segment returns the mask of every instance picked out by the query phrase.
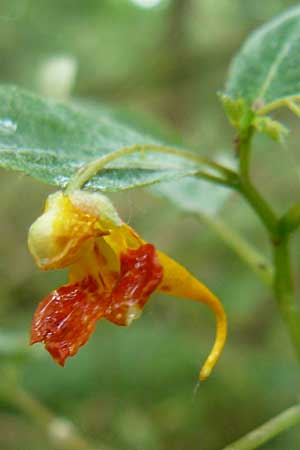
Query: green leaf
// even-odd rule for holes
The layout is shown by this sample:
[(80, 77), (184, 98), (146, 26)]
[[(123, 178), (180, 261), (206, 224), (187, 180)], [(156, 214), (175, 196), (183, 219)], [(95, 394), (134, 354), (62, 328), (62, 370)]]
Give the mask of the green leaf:
[[(151, 187), (151, 191), (155, 194), (166, 198), (177, 207), (182, 210), (188, 212), (208, 216), (214, 216), (220, 209), (228, 198), (232, 195), (232, 191), (226, 187), (218, 186), (216, 189), (216, 186), (194, 176), (179, 180), (160, 183), (161, 184)], [(236, 163), (234, 159), (230, 158), (225, 153), (219, 155), (218, 160), (223, 166), (236, 171)]]
[(198, 213), (212, 216), (216, 214), (220, 207), (222, 207), (224, 203), (232, 192), (227, 188), (221, 187), (217, 187), (203, 180), (200, 180), (194, 177), (189, 177), (181, 180), (161, 183), (158, 185), (151, 188), (152, 192), (160, 196), (167, 198), (169, 201), (182, 210), (191, 213)]
[(234, 99), (243, 98), (257, 110), (264, 109), (267, 105), (280, 106), (285, 105), (284, 101), (299, 101), (300, 89), (300, 7), (298, 6), (277, 17), (253, 33), (246, 41), (232, 62), (225, 90), (225, 94)]
[[(75, 104), (66, 104), (52, 101), (27, 92), (17, 87), (0, 86), (0, 166), (9, 169), (21, 171), (41, 181), (63, 188), (80, 167), (88, 162), (121, 148), (141, 144), (149, 144), (155, 146), (167, 145), (175, 149), (180, 147), (171, 144), (158, 133), (159, 138), (154, 137), (147, 127), (138, 127), (132, 124), (132, 119), (122, 119), (122, 114), (115, 113), (105, 108), (90, 108)], [(87, 184), (88, 188), (111, 192), (140, 186), (144, 186), (163, 181), (178, 178), (196, 173), (201, 167), (199, 163), (183, 157), (156, 152), (147, 151), (137, 153), (115, 161), (110, 164)]]

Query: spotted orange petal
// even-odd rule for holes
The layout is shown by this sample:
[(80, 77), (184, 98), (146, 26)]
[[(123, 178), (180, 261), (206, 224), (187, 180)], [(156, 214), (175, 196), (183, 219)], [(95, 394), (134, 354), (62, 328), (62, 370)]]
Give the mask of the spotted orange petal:
[(105, 312), (104, 317), (113, 322), (119, 325), (129, 325), (131, 321), (138, 317), (149, 297), (161, 282), (163, 275), (163, 271), (162, 267), (159, 263), (155, 247), (150, 244), (145, 244), (136, 249), (129, 249), (126, 253), (121, 254), (120, 261), (121, 266), (120, 271), (120, 277), (111, 295), (111, 300), (110, 304)]
[(43, 300), (39, 305), (34, 315), (31, 330), (31, 344), (39, 342), (44, 342), (46, 348), (52, 356), (59, 364), (63, 366), (67, 357), (75, 355), (80, 347), (85, 344), (94, 330), (96, 321), (103, 315), (108, 303), (108, 298), (103, 293), (101, 299), (97, 291), (97, 285), (92, 278), (87, 278), (79, 282), (72, 284), (66, 285), (54, 291)]
[(75, 355), (80, 347), (85, 344), (94, 330), (97, 319), (104, 317), (119, 325), (129, 325), (133, 319), (137, 318), (148, 298), (161, 282), (163, 271), (158, 259), (154, 245), (146, 244), (134, 250), (128, 249), (126, 253), (121, 255), (121, 264), (119, 277), (115, 285), (111, 286), (111, 290), (107, 292), (103, 290), (92, 276), (88, 276), (78, 282), (66, 285), (54, 291), (39, 304), (33, 318), (31, 333), (31, 343), (44, 342), (46, 348), (56, 361), (63, 366), (67, 357)]

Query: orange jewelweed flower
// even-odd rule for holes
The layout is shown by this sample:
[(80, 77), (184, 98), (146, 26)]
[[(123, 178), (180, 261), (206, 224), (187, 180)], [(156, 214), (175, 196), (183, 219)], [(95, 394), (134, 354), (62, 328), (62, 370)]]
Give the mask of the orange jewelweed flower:
[(33, 318), (31, 333), (31, 344), (43, 342), (53, 358), (63, 366), (67, 357), (75, 355), (80, 347), (86, 343), (93, 331), (97, 320), (104, 318), (118, 325), (126, 326), (139, 317), (150, 295), (156, 290), (164, 293), (205, 303), (214, 311), (217, 323), (217, 330), (215, 344), (200, 373), (201, 381), (207, 378), (220, 355), (226, 339), (226, 317), (219, 299), (182, 266), (157, 249), (151, 244), (147, 243), (130, 227), (121, 220), (110, 201), (101, 194), (77, 190), (68, 195), (59, 191), (49, 196), (43, 213), (32, 225), (29, 232), (28, 245), (38, 267), (43, 270), (69, 268), (69, 283), (51, 292), (38, 306)]

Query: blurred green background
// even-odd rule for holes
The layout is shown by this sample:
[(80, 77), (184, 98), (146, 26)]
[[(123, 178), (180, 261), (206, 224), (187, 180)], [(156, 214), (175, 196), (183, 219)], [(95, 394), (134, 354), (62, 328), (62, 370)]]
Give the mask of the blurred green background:
[[(14, 382), (18, 383), (57, 415), (69, 417), (95, 448), (111, 450), (217, 450), (300, 399), (300, 371), (270, 292), (202, 220), (182, 212), (143, 189), (112, 195), (124, 218), (146, 238), (184, 264), (221, 297), (229, 315), (229, 339), (222, 357), (211, 378), (197, 389), (198, 370), (212, 345), (215, 324), (209, 311), (203, 306), (167, 297), (153, 296), (140, 320), (127, 330), (101, 321), (91, 340), (63, 369), (55, 365), (47, 353), (38, 347), (29, 350), (27, 344), (32, 315), (39, 300), (66, 280), (65, 272), (41, 273), (35, 267), (26, 247), (27, 229), (40, 212), (46, 196), (52, 189), (19, 174), (11, 174), (1, 171), (0, 186), (1, 203), (0, 264), (1, 323), (0, 342), (0, 450), (43, 450), (60, 449), (28, 414), (24, 414), (13, 400)], [(0, 0), (0, 81), (18, 84), (43, 94), (60, 97), (72, 89), (72, 96), (122, 106), (138, 113), (150, 113), (175, 129), (189, 147), (209, 156), (220, 150), (231, 156), (234, 134), (227, 123), (216, 95), (223, 86), (230, 59), (250, 31), (294, 3), (290, 1), (232, 0)], [(284, 118), (293, 131), (284, 147), (263, 138), (257, 138), (252, 170), (260, 188), (279, 210), (286, 209), (299, 194), (298, 150), (299, 124), (289, 113)], [(231, 196), (220, 211), (221, 217), (269, 255), (264, 231), (250, 209), (236, 196)], [(300, 432), (298, 427), (284, 434), (262, 448), (268, 450), (299, 450)], [(299, 236), (295, 236), (294, 247), (295, 268), (300, 264)]]

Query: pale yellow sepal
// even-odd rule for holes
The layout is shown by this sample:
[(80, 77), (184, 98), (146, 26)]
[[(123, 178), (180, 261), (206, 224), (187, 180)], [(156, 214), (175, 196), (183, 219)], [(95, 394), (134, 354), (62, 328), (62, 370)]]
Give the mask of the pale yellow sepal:
[(89, 192), (80, 190), (76, 190), (69, 194), (69, 197), (74, 206), (80, 210), (98, 218), (101, 224), (101, 227), (108, 230), (117, 227), (121, 226), (123, 223), (111, 201), (104, 195), (98, 192)]
[(34, 222), (30, 228), (28, 236), (28, 243), (29, 249), (38, 267), (44, 270), (55, 269), (66, 267), (73, 263), (76, 259), (79, 251), (85, 241), (93, 237), (97, 237), (107, 235), (115, 228), (121, 226), (122, 222), (113, 206), (109, 200), (101, 194), (78, 191), (73, 192), (70, 196), (59, 191), (48, 197), (43, 214)]

